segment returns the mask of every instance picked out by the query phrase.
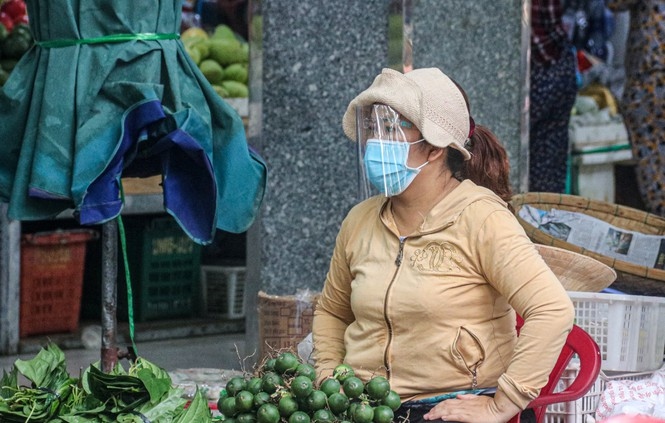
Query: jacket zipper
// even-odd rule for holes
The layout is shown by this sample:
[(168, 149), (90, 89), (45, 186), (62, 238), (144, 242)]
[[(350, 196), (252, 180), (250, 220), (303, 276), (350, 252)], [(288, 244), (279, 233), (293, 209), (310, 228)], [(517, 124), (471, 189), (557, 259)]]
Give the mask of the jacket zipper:
[(407, 237), (400, 237), (399, 250), (395, 262), (397, 268), (389, 285), (388, 286), (384, 300), (384, 317), (388, 330), (388, 341), (384, 353), (384, 365), (386, 369), (386, 377), (390, 382), (391, 378), (391, 371), (389, 363), (389, 351), (393, 336), (393, 330), (392, 325), (388, 316), (388, 305), (390, 292), (397, 275), (397, 272), (402, 263), (404, 246)]
[(406, 237), (400, 237), (400, 241), (398, 253), (395, 260), (395, 266), (399, 268), (402, 262), (403, 256), (404, 245), (406, 240)]

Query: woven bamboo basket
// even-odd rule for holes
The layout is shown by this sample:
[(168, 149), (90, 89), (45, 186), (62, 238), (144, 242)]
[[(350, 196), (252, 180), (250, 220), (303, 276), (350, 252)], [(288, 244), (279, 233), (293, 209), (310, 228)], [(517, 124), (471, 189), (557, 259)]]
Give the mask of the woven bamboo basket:
[(561, 248), (591, 257), (613, 268), (617, 273), (617, 278), (611, 287), (629, 294), (657, 296), (665, 296), (665, 270), (643, 266), (609, 257), (556, 238), (531, 225), (518, 216), (521, 208), (524, 204), (543, 210), (556, 209), (582, 213), (602, 220), (616, 227), (645, 234), (665, 236), (665, 219), (655, 215), (629, 207), (573, 195), (536, 192), (515, 195), (511, 201), (517, 218), (529, 237), (534, 243), (548, 245)]

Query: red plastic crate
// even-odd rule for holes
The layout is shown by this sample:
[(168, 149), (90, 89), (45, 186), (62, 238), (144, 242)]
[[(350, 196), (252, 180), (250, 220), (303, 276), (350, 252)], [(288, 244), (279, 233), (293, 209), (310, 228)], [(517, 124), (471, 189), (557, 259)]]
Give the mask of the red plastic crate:
[(23, 235), (21, 243), (21, 272), (19, 336), (24, 337), (31, 335), (65, 332), (73, 332), (78, 330), (86, 247), (86, 242), (98, 235), (95, 231), (82, 229), (76, 230), (45, 232)]

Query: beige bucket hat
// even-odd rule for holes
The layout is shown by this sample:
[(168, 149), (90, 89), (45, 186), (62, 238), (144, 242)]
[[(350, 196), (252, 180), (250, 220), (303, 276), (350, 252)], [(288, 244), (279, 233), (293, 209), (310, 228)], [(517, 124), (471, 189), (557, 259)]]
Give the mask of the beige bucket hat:
[(591, 257), (557, 247), (535, 244), (535, 245), (541, 256), (556, 276), (567, 291), (595, 292), (599, 292), (608, 287), (616, 280), (617, 276), (615, 270), (601, 262)]
[(376, 103), (388, 105), (415, 124), (427, 141), (432, 145), (443, 148), (450, 146), (460, 151), (466, 159), (470, 159), (470, 152), (463, 147), (470, 133), (470, 118), (466, 102), (460, 90), (451, 79), (437, 68), (416, 69), (404, 74), (392, 69), (385, 68), (374, 80), (370, 87), (358, 95), (348, 106), (343, 118), (343, 127), (345, 135), (356, 142), (356, 106), (369, 106)]

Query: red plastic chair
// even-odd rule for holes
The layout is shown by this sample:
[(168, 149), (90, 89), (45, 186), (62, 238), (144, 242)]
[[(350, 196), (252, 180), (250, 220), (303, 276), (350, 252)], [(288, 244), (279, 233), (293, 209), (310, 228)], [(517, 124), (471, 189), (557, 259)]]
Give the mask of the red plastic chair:
[[(548, 405), (552, 404), (572, 401), (582, 398), (593, 386), (600, 372), (602, 361), (599, 348), (594, 339), (580, 327), (574, 325), (568, 336), (557, 361), (549, 377), (547, 384), (542, 389), (539, 396), (530, 403), (527, 408), (534, 410), (537, 423), (542, 422)], [(562, 375), (574, 354), (578, 355), (580, 363), (579, 371), (572, 383), (562, 391), (554, 392)], [(510, 419), (508, 423), (520, 423), (520, 414)], [(523, 321), (519, 316), (517, 329), (521, 328)]]

